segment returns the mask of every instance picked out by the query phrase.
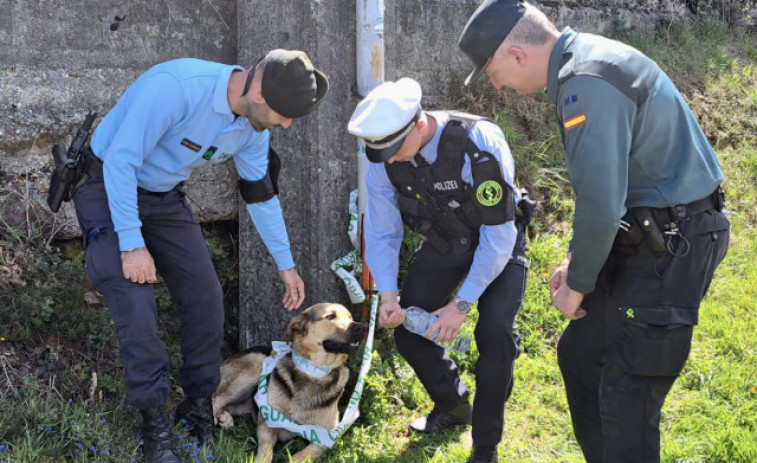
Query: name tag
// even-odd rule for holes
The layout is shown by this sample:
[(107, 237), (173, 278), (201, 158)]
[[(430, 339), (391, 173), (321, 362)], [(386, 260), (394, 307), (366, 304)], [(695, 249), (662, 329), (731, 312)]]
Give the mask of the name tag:
[(181, 141), (181, 145), (195, 152), (199, 152), (201, 149), (201, 145), (198, 144), (192, 141), (187, 138), (185, 138)]

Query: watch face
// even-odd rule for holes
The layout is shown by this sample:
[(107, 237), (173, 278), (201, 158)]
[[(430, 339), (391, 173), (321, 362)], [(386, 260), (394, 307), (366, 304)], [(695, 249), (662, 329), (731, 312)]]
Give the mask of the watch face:
[(462, 300), (458, 300), (456, 304), (457, 306), (457, 310), (461, 313), (468, 313), (470, 309), (470, 304), (466, 301)]

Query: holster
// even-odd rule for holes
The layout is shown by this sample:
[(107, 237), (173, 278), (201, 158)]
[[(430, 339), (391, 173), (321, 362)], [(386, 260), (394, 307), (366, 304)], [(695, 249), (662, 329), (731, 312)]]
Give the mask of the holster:
[(667, 248), (664, 235), (658, 223), (655, 219), (650, 209), (646, 207), (640, 207), (638, 208), (631, 208), (629, 211), (633, 216), (637, 225), (641, 228), (654, 253), (659, 253), (666, 252)]
[(519, 192), (521, 199), (515, 209), (515, 220), (525, 226), (530, 224), (533, 214), (537, 206), (537, 202), (530, 198), (528, 191), (524, 189), (520, 189)]
[(636, 208), (630, 208), (622, 219), (623, 225), (616, 235), (615, 244), (622, 246), (636, 246), (640, 244), (646, 239), (654, 253), (667, 251), (665, 237), (652, 212), (648, 207), (638, 207)]

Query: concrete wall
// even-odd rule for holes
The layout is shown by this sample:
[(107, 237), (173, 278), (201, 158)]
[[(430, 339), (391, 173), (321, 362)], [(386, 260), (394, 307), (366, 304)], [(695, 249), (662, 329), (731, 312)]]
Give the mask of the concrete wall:
[[(55, 142), (66, 141), (82, 121), (88, 109), (97, 110), (102, 117), (135, 78), (153, 64), (175, 58), (189, 56), (230, 63), (236, 62), (236, 0), (131, 0), (127, 2), (112, 0), (0, 0), (0, 111), (4, 112), (0, 124), (0, 210), (4, 219), (11, 225), (23, 228), (26, 224), (25, 208), (29, 207), (31, 220), (47, 232), (62, 225), (58, 237), (76, 236), (78, 232), (72, 206), (66, 203), (54, 224), (44, 201), (49, 177), (50, 149)], [(233, 184), (233, 176), (228, 174), (230, 166), (225, 165), (210, 171), (201, 171), (190, 187), (190, 196), (199, 206), (211, 209), (203, 213), (213, 218), (236, 217), (236, 195), (230, 195), (227, 188), (219, 189), (218, 185)], [(215, 195), (225, 200), (216, 202)]]

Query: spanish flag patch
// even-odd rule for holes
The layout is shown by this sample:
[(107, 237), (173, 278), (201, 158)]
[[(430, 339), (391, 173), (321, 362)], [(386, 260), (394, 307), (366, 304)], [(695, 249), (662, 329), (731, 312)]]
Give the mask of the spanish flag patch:
[(569, 130), (579, 126), (586, 122), (587, 119), (585, 113), (581, 113), (568, 119), (564, 121), (564, 129)]

